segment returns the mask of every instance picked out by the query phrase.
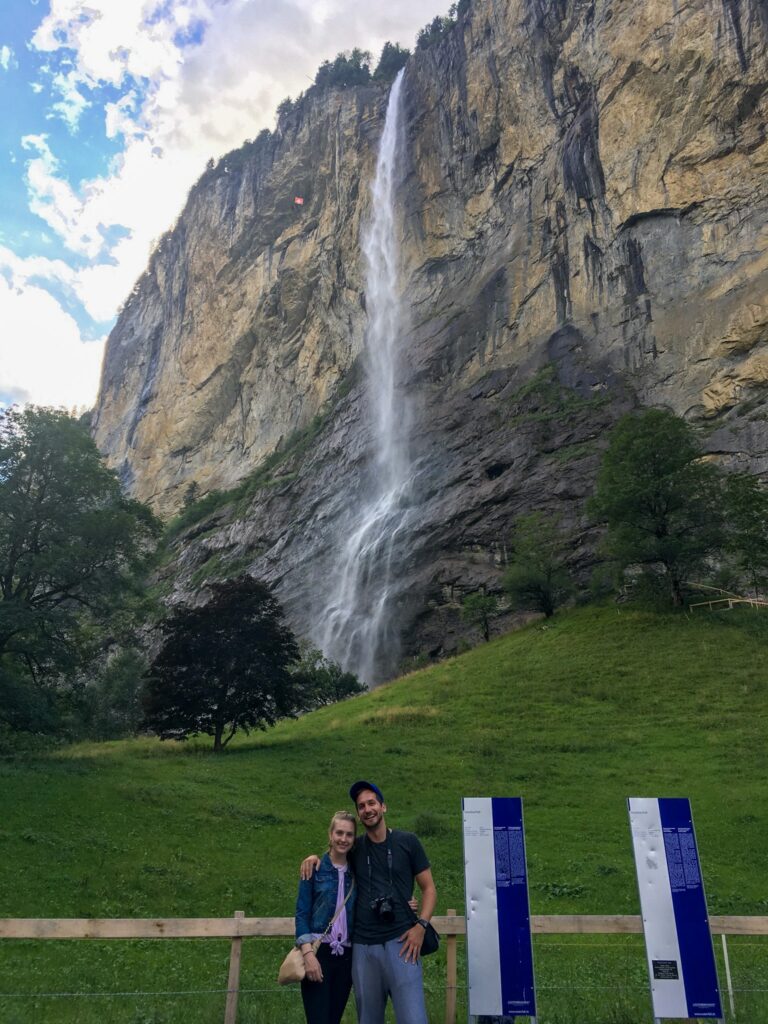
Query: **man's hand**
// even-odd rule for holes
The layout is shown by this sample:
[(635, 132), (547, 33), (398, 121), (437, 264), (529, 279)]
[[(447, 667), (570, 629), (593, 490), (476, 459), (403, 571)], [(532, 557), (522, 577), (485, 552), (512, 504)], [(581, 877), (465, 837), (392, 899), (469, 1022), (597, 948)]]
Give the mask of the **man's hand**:
[(399, 956), (404, 958), (406, 963), (411, 962), (416, 963), (419, 958), (421, 947), (424, 941), (425, 931), (421, 924), (415, 923), (409, 930), (398, 938), (403, 944), (400, 949)]
[(311, 880), (314, 872), (320, 864), (320, 858), (315, 855), (311, 855), (302, 861), (300, 872), (300, 878), (306, 881)]

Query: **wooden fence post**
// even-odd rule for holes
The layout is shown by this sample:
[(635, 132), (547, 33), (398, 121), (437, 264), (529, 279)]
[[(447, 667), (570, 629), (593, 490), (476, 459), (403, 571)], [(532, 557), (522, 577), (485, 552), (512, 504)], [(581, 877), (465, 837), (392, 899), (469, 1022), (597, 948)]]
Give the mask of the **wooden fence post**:
[[(457, 986), (457, 938), (455, 934), (448, 934), (446, 938), (446, 997), (445, 1024), (455, 1024), (456, 1018)], [(457, 913), (455, 909), (447, 909), (447, 916), (453, 916)]]
[[(236, 1024), (240, 977), (241, 952), (242, 948), (242, 938), (237, 936), (232, 939), (227, 990), (227, 994), (224, 1024)], [(244, 918), (244, 912), (236, 911), (234, 915), (236, 920)]]

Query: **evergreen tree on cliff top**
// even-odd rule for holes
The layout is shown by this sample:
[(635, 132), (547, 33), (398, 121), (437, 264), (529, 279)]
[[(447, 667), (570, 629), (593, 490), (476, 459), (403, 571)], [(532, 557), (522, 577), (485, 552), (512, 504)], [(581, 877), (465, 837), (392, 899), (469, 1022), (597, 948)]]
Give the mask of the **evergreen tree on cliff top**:
[(150, 666), (144, 699), (145, 725), (164, 739), (182, 739), (200, 733), (214, 737), (214, 752), (220, 752), (238, 731), (269, 727), (302, 707), (301, 685), (290, 670), (299, 659), (299, 647), (284, 619), (282, 609), (268, 586), (247, 576), (211, 585), (209, 602), (200, 607), (178, 606), (161, 625), (162, 646)]
[(693, 428), (671, 412), (658, 409), (648, 409), (623, 417), (614, 428), (598, 474), (596, 492), (591, 504), (592, 513), (607, 523), (606, 551), (623, 569), (636, 564), (663, 576), (675, 607), (683, 604), (682, 588), (684, 581), (704, 568), (725, 543), (723, 474), (703, 458), (704, 453)]
[[(55, 687), (62, 674), (76, 669), (89, 659), (99, 642), (99, 629), (109, 621), (145, 563), (160, 526), (146, 506), (123, 497), (116, 475), (106, 468), (84, 424), (63, 411), (29, 406), (22, 410), (15, 407), (0, 413), (0, 690), (14, 691), (14, 707), (40, 708), (37, 700), (17, 700), (25, 687)], [(40, 721), (12, 721), (22, 728), (38, 728)], [(7, 704), (2, 697), (1, 719)]]

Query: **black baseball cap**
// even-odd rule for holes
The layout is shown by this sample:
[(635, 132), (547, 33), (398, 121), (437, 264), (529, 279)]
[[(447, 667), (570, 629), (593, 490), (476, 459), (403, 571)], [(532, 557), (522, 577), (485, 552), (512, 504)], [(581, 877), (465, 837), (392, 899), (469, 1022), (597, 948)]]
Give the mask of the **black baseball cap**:
[(354, 783), (349, 789), (349, 796), (356, 805), (357, 797), (362, 790), (371, 790), (382, 804), (385, 802), (381, 790), (374, 784), (365, 780), (361, 780)]

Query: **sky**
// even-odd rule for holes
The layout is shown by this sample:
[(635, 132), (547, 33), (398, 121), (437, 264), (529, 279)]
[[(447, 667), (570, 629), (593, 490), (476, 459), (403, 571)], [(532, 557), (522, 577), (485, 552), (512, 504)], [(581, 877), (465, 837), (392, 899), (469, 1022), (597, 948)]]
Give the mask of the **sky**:
[(216, 158), (274, 125), (276, 104), (308, 87), (320, 62), (354, 46), (370, 50), (376, 59), (386, 39), (413, 48), (417, 31), (437, 14), (446, 14), (450, 0), (0, 0), (0, 407), (29, 402), (81, 410), (94, 405), (105, 341), (123, 302), (146, 265), (153, 243), (176, 221), (188, 191), (211, 157)]

